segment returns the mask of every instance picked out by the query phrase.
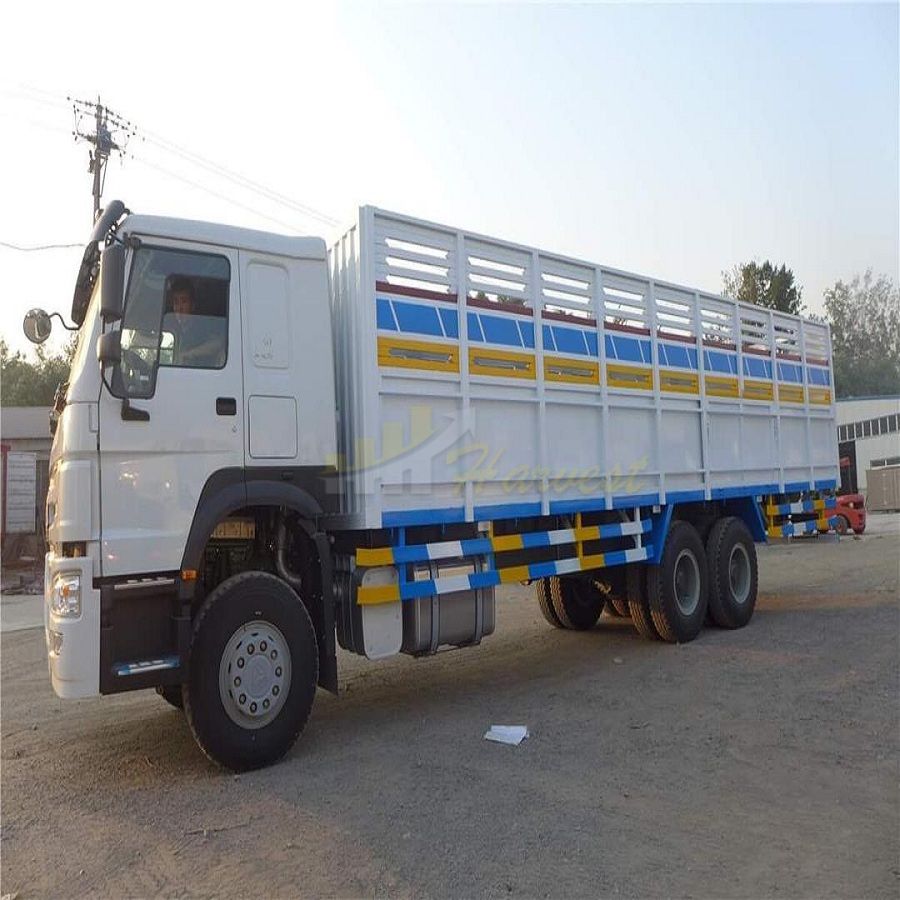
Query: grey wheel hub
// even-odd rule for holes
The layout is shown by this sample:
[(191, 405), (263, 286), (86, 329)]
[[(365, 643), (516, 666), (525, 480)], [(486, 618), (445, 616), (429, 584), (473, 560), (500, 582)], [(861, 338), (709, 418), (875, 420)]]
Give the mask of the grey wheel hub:
[(683, 549), (679, 554), (675, 562), (673, 574), (675, 600), (680, 613), (686, 617), (691, 616), (696, 610), (700, 601), (700, 587), (701, 583), (699, 563), (693, 553), (687, 549)]
[(745, 603), (749, 597), (751, 584), (751, 567), (748, 552), (742, 544), (735, 544), (731, 551), (729, 558), (729, 583), (732, 596), (735, 602), (739, 604)]
[(279, 713), (289, 692), (291, 677), (291, 660), (287, 642), (280, 630), (269, 622), (257, 620), (245, 624), (238, 628), (226, 644), (221, 658), (219, 672), (219, 689), (221, 701), (228, 716), (243, 729), (258, 729), (272, 721)]

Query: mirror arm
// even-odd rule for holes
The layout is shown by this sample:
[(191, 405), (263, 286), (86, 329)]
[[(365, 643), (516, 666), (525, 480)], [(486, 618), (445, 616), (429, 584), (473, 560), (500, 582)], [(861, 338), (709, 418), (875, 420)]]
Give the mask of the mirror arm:
[(49, 316), (51, 319), (55, 317), (58, 318), (63, 327), (70, 332), (79, 330), (79, 326), (75, 325), (67, 325), (61, 314), (57, 312), (52, 312)]

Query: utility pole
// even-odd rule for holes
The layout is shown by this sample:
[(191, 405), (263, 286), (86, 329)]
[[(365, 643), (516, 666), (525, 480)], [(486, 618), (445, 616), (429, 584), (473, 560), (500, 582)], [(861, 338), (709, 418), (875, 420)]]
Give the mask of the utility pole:
[[(92, 187), (93, 203), (93, 221), (97, 220), (100, 210), (100, 202), (105, 182), (105, 172), (110, 153), (116, 152), (123, 156), (129, 138), (135, 134), (135, 128), (133, 124), (102, 104), (99, 95), (96, 102), (66, 98), (72, 103), (75, 122), (73, 133), (76, 141), (83, 140), (92, 145), (89, 155), (89, 164), (88, 171), (93, 177)], [(82, 130), (85, 120), (92, 121), (93, 132)]]

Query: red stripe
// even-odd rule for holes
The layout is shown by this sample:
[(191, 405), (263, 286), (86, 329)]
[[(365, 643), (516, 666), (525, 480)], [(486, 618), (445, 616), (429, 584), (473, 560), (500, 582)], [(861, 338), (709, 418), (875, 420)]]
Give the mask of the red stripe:
[(499, 312), (511, 313), (521, 315), (533, 317), (533, 310), (529, 307), (512, 303), (495, 302), (488, 300), (484, 300), (469, 297), (466, 302), (468, 306)]
[(430, 299), (453, 303), (457, 303), (457, 294), (444, 293), (416, 288), (391, 284), (387, 282), (376, 281), (376, 290), (398, 295)]
[(561, 311), (554, 311), (542, 310), (542, 319), (565, 322), (588, 327), (596, 328), (597, 323), (595, 318), (587, 318)]

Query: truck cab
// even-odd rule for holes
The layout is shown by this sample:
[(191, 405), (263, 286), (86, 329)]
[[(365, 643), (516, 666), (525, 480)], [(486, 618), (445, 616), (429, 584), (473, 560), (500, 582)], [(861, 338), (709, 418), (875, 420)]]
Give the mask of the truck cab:
[(312, 522), (337, 502), (325, 473), (335, 457), (335, 405), (328, 275), (324, 242), (186, 220), (130, 214), (115, 202), (98, 222), (79, 273), (72, 315), (81, 332), (53, 443), (48, 501), (47, 630), (51, 680), (59, 696), (78, 697), (113, 691), (180, 669), (185, 624), (178, 598), (198, 578), (199, 554), (215, 527), (231, 513), (246, 506), (248, 479), (256, 495), (292, 496)]

